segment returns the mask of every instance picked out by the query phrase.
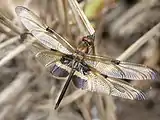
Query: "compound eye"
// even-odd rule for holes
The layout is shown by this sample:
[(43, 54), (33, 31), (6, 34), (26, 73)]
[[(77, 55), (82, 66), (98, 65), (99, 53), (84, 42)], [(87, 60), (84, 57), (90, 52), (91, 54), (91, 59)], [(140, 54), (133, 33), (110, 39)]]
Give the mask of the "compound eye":
[(62, 62), (65, 64), (69, 64), (70, 62), (70, 60), (66, 59)]
[(64, 57), (63, 56), (60, 60), (62, 64), (67, 64), (71, 61), (70, 60)]

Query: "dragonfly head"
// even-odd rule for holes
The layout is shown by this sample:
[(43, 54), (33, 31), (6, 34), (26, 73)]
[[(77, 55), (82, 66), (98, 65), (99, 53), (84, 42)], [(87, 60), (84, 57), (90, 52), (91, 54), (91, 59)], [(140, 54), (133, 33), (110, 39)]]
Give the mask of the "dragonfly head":
[(92, 46), (94, 43), (95, 35), (94, 34), (92, 35), (84, 36), (82, 39), (82, 41), (86, 43), (87, 44), (89, 45), (87, 46)]
[(84, 36), (79, 44), (78, 49), (78, 51), (80, 51), (84, 53), (88, 53), (90, 48), (94, 47), (93, 46), (94, 40), (94, 35), (87, 35), (89, 36)]

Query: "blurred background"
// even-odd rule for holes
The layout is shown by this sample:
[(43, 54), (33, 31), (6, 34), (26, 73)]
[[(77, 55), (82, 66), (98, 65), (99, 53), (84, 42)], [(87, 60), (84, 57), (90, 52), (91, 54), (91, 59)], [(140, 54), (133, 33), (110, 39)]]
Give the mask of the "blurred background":
[[(58, 110), (54, 110), (55, 102), (64, 83), (64, 80), (54, 79), (50, 73), (35, 58), (34, 54), (30, 51), (32, 43), (24, 40), (21, 35), (27, 31), (18, 18), (15, 12), (15, 7), (19, 5), (25, 6), (38, 15), (45, 23), (75, 46), (77, 45), (83, 36), (88, 34), (86, 27), (77, 20), (69, 3), (68, 0), (0, 0), (0, 79), (0, 120), (76, 120), (154, 120), (160, 120), (160, 83), (155, 81), (127, 81), (144, 91), (147, 95), (149, 99), (142, 101), (132, 101), (116, 97), (112, 97), (105, 94), (92, 93), (76, 89), (71, 83)], [(160, 0), (77, 0), (77, 1), (92, 25), (96, 32), (96, 38), (94, 42), (97, 55), (106, 56), (111, 56), (115, 58), (119, 57), (123, 52), (138, 40), (142, 40), (140, 47), (132, 50), (134, 52), (122, 59), (126, 61), (143, 64), (160, 71), (160, 27), (159, 23), (160, 19)]]

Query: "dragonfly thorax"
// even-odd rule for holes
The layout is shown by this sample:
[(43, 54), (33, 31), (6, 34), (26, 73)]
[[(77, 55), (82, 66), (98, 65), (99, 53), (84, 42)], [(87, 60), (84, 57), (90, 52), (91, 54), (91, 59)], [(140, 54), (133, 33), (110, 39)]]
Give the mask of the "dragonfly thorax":
[(65, 55), (67, 56), (63, 56), (60, 61), (61, 61), (62, 64), (69, 66), (69, 67), (74, 69), (78, 71), (84, 73), (82, 74), (87, 74), (90, 70), (89, 66), (85, 63), (83, 59), (81, 59), (77, 56), (71, 55)]
[(86, 42), (84, 41), (80, 41), (82, 42), (78, 45), (77, 50), (79, 53), (88, 53), (90, 45)]
[(72, 65), (74, 60), (75, 63), (80, 63), (82, 60), (83, 59), (82, 56), (78, 57), (80, 56), (76, 56), (78, 55), (76, 54), (72, 55), (68, 55), (62, 56), (62, 58), (60, 60), (62, 64), (65, 64), (71, 67), (71, 63)]

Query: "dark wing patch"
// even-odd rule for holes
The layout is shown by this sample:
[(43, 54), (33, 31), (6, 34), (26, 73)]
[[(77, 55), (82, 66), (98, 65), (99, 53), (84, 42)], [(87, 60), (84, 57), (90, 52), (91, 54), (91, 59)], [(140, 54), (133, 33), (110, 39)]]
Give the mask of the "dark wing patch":
[(58, 78), (67, 78), (71, 69), (71, 68), (65, 65), (60, 62), (57, 62), (53, 65), (55, 66), (52, 66), (50, 71), (53, 76), (53, 77)]
[(84, 75), (83, 73), (79, 72), (76, 71), (73, 78), (73, 82), (76, 87), (81, 89), (90, 91), (94, 92), (103, 93), (110, 95), (117, 96), (123, 98), (134, 100), (142, 100), (146, 99), (146, 98), (145, 94), (141, 91), (135, 88), (128, 83), (123, 81), (119, 79), (114, 79), (109, 77), (105, 78), (105, 77), (99, 74), (99, 72), (94, 69), (91, 68), (91, 71), (87, 72), (89, 73)]
[(53, 76), (54, 77), (58, 79), (62, 79), (63, 76), (63, 79), (67, 77), (68, 76), (71, 69), (71, 68), (61, 63), (61, 60), (63, 56), (64, 56), (66, 55), (60, 52), (56, 51), (43, 50), (45, 51), (40, 51), (40, 52), (36, 54), (36, 59), (50, 71)]

